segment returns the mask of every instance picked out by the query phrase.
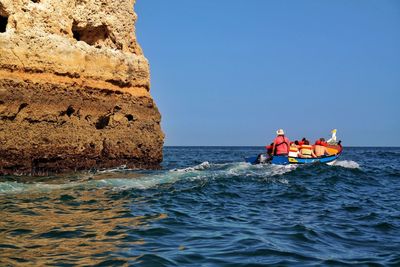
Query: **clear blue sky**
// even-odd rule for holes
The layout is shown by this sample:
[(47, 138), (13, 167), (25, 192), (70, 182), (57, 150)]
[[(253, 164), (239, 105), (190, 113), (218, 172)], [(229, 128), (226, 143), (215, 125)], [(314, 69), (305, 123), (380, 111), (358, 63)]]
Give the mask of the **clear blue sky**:
[(264, 145), (274, 138), (276, 129), (283, 128), (290, 139), (306, 137), (313, 140), (321, 136), (328, 136), (332, 128), (338, 128), (338, 135), (347, 146), (400, 146), (400, 0), (341, 0), (337, 1), (237, 0), (137, 0), (135, 10), (138, 15), (137, 36), (151, 67), (152, 85), (151, 92), (162, 114), (162, 124), (166, 137), (166, 145)]

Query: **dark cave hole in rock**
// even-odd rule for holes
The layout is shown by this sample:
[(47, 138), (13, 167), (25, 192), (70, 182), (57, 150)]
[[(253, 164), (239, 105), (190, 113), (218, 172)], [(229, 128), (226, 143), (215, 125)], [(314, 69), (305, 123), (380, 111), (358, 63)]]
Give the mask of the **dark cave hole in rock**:
[(99, 129), (104, 129), (109, 124), (110, 118), (109, 116), (101, 116), (96, 123), (96, 129), (101, 130)]
[(66, 114), (69, 118), (75, 111), (75, 109), (71, 106), (69, 106), (66, 111)]
[(70, 117), (71, 117), (71, 115), (75, 112), (75, 108), (74, 110), (73, 106), (69, 105), (71, 106), (68, 106), (67, 110), (60, 112), (60, 116), (68, 115), (66, 116)]
[(2, 33), (6, 32), (6, 30), (8, 22), (8, 17), (0, 15), (0, 33)]
[(40, 3), (40, 0), (30, 0), (34, 3)]
[(104, 25), (96, 26), (86, 25), (85, 27), (79, 26), (78, 27), (78, 23), (74, 21), (72, 28), (73, 38), (77, 40), (78, 41), (83, 41), (92, 46), (100, 47), (101, 43), (102, 43), (107, 39), (109, 38), (109, 32), (107, 28), (108, 27)]
[(80, 39), (80, 35), (79, 32), (73, 29), (72, 31), (73, 33), (73, 38), (78, 41), (82, 40)]
[(126, 114), (126, 118), (129, 120), (127, 121), (133, 121), (134, 119), (133, 115), (129, 114), (127, 116)]

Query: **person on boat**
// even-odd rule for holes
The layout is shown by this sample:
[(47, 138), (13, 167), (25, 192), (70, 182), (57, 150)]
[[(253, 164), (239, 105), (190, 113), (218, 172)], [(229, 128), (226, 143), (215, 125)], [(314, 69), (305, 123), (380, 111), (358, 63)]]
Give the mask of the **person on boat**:
[(271, 145), (266, 146), (267, 154), (270, 156), (272, 156), (273, 146), (274, 143), (269, 144)]
[(315, 158), (316, 156), (313, 150), (313, 147), (310, 145), (308, 140), (305, 140), (303, 145), (302, 145), (300, 149), (299, 154), (301, 158)]
[(327, 147), (328, 145), (328, 144), (325, 140), (324, 138), (318, 138), (320, 139), (316, 140), (314, 146), (317, 145), (323, 146)]
[(304, 141), (308, 140), (304, 137), (303, 137), (301, 141), (298, 141), (298, 145), (301, 147), (303, 144), (304, 146)]
[(290, 143), (289, 139), (286, 137), (283, 129), (280, 129), (276, 131), (277, 135), (273, 143), (273, 151), (272, 149), (273, 155), (284, 156), (288, 156)]
[(326, 142), (331, 145), (335, 145), (337, 144), (336, 137), (337, 129), (334, 129), (330, 132), (332, 133), (332, 137)]
[(298, 143), (298, 141), (296, 141), (293, 144), (292, 142), (289, 149), (289, 153), (288, 156), (291, 157), (298, 157), (299, 155), (299, 150), (296, 144), (296, 142)]
[(326, 146), (327, 146), (327, 143), (326, 143), (324, 138), (319, 138), (321, 139), (317, 140), (314, 146), (314, 152), (317, 157), (321, 157), (327, 155), (329, 155), (329, 153)]
[(319, 141), (320, 141), (320, 145), (327, 147), (328, 145), (328, 144), (325, 140), (324, 138), (320, 138)]
[(298, 140), (295, 140), (294, 144), (295, 144), (298, 149), (300, 149), (300, 145), (301, 146)]

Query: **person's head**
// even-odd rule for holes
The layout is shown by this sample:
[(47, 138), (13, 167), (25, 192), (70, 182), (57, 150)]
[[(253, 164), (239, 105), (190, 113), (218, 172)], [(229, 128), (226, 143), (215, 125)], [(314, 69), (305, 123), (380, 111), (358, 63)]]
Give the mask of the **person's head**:
[(323, 138), (318, 139), (322, 142), (325, 142), (325, 139)]
[(302, 139), (303, 142), (307, 140), (304, 136)]
[(296, 139), (294, 143), (297, 145), (299, 145), (299, 141), (297, 140)]
[(280, 129), (276, 131), (276, 134), (279, 136), (283, 136), (285, 134), (283, 129)]
[(304, 144), (307, 145), (309, 145), (309, 141), (308, 140), (304, 140)]

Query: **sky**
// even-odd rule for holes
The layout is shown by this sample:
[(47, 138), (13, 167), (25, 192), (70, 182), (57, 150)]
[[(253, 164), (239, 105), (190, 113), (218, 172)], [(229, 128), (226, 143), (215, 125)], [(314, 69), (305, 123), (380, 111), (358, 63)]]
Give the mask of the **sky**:
[(338, 136), (345, 146), (400, 146), (400, 0), (340, 0), (336, 1), (292, 0), (137, 0), (135, 11), (138, 15), (136, 30), (137, 38), (151, 67), (151, 92), (162, 115), (162, 128), (166, 135), (165, 146), (260, 146), (269, 143), (275, 136), (276, 129), (283, 128), (290, 140), (306, 137), (312, 141), (320, 137), (329, 137), (332, 128), (338, 129)]

